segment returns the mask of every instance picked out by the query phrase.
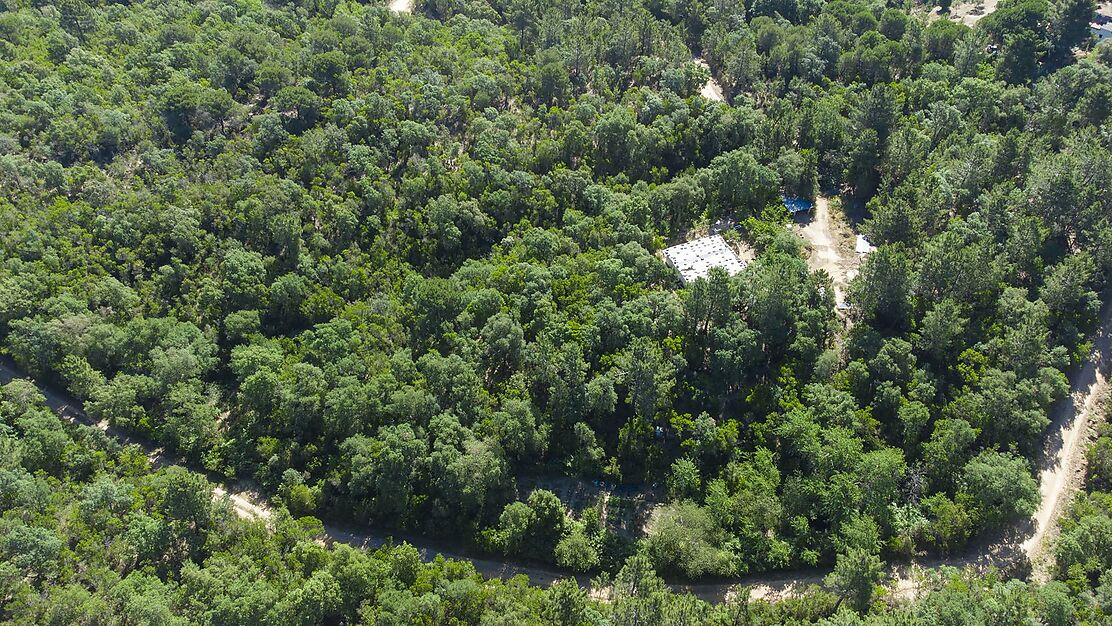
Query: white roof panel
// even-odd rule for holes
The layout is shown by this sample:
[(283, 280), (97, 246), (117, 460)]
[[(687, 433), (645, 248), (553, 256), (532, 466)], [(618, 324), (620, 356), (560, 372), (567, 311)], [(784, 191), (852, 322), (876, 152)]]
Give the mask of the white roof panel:
[(738, 274), (747, 265), (739, 258), (725, 241), (721, 235), (713, 235), (681, 244), (666, 249), (662, 252), (667, 262), (678, 270), (685, 285), (701, 277), (706, 277), (712, 267), (721, 267), (730, 275)]

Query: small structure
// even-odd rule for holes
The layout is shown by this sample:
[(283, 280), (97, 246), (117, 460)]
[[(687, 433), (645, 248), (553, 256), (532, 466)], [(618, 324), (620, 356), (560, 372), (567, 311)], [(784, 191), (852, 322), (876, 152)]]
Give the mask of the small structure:
[(787, 196), (782, 196), (782, 201), (789, 214), (794, 217), (798, 214), (811, 211), (814, 206), (812, 202), (803, 198), (795, 196)]
[(731, 219), (725, 218), (717, 219), (717, 220), (709, 226), (708, 230), (710, 235), (718, 234), (734, 227), (735, 225)]
[(1091, 33), (1096, 37), (1098, 43), (1111, 39), (1112, 39), (1112, 22), (1108, 21), (1101, 22), (1095, 21), (1090, 24)]
[(663, 253), (665, 260), (679, 272), (682, 284), (687, 285), (699, 278), (707, 276), (712, 267), (722, 267), (730, 276), (742, 271), (746, 265), (720, 235), (712, 235), (665, 249)]
[(860, 256), (864, 256), (876, 249), (867, 239), (864, 235), (858, 234), (856, 238), (855, 252)]

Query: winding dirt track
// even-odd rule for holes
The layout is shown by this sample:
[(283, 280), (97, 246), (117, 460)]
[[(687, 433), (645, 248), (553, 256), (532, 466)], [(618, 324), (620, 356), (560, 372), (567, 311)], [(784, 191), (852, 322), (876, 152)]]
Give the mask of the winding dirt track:
[[(894, 597), (907, 598), (918, 595), (922, 571), (940, 566), (971, 567), (982, 572), (991, 566), (1008, 571), (1021, 571), (1026, 563), (1034, 563), (1034, 578), (1045, 579), (1048, 573), (1044, 551), (1048, 538), (1072, 494), (1079, 488), (1091, 418), (1106, 394), (1109, 362), (1112, 357), (1112, 304), (1106, 304), (1101, 313), (1101, 323), (1093, 339), (1093, 349), (1089, 359), (1071, 374), (1071, 395), (1055, 407), (1039, 467), (1041, 503), (1035, 515), (992, 540), (971, 547), (967, 553), (943, 559), (926, 559), (890, 567), (888, 589)], [(506, 578), (522, 573), (535, 585), (546, 586), (570, 574), (547, 566), (483, 558), (468, 551), (424, 537), (324, 523), (325, 541), (373, 549), (389, 543), (406, 542), (416, 547), (427, 561), (440, 554), (447, 558), (471, 561), (483, 576)], [(707, 601), (724, 601), (740, 586), (750, 586), (752, 598), (776, 599), (821, 582), (828, 570), (814, 569), (750, 576), (725, 581), (670, 585), (677, 592), (688, 592)], [(77, 400), (59, 390), (36, 382), (49, 407), (65, 420), (96, 427), (124, 443), (137, 445), (145, 449), (155, 467), (186, 463), (167, 454), (157, 444), (88, 417)], [(272, 510), (261, 496), (241, 485), (220, 484), (219, 477), (207, 474), (217, 485), (213, 496), (224, 499), (236, 514), (246, 518), (269, 519)], [(0, 360), (0, 384), (28, 376), (7, 360)], [(583, 586), (588, 583), (587, 577), (575, 576)]]

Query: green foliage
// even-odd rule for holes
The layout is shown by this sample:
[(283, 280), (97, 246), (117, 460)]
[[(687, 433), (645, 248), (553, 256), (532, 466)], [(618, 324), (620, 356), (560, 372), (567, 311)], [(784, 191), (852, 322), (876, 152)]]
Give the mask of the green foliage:
[(1023, 459), (989, 450), (981, 453), (966, 464), (963, 472), (962, 490), (970, 495), (980, 510), (980, 516), (986, 525), (995, 526), (1008, 521), (1031, 515), (1037, 509), (1039, 502), (1039, 488)]
[(1112, 545), (1108, 540), (1112, 527), (1112, 497), (1105, 491), (1106, 483), (1103, 477), (1102, 457), (1111, 442), (1107, 420), (1108, 402), (1104, 406), (1104, 415), (1098, 427), (1098, 437), (1088, 452), (1090, 460), (1088, 468), (1087, 486), (1092, 492), (1084, 494), (1072, 503), (1068, 517), (1062, 521), (1060, 535), (1055, 546), (1057, 571), (1058, 577), (1077, 587), (1094, 587), (1105, 582), (1107, 572), (1112, 570)]
[[(1068, 390), (1063, 371), (1084, 356), (1112, 262), (1112, 161), (1107, 129), (1112, 74), (1106, 50), (1085, 54), (1089, 1), (1007, 0), (973, 29), (903, 10), (850, 0), (707, 3), (428, 0), (404, 17), (376, 3), (317, 2), (226, 3), (65, 1), (53, 6), (8, 2), (0, 19), (0, 347), (27, 372), (72, 391), (95, 420), (149, 439), (216, 474), (251, 481), (294, 514), (423, 534), (586, 572), (617, 571), (631, 551), (643, 552), (628, 576), (653, 588), (619, 594), (617, 622), (649, 612), (669, 624), (706, 618), (684, 598), (662, 601), (644, 563), (687, 578), (834, 563), (839, 592), (860, 609), (870, 602), (875, 558), (925, 549), (957, 551), (974, 535), (1028, 513), (1033, 506), (1031, 467), (1053, 406)], [(104, 507), (128, 518), (128, 550), (108, 548), (121, 582), (117, 595), (60, 575), (66, 560), (85, 558), (93, 544), (65, 540), (57, 551), (16, 558), (26, 547), (56, 545), (32, 520), (10, 521), (3, 581), (29, 579), (79, 618), (103, 605), (157, 618), (182, 614), (178, 579), (204, 564), (224, 521), (207, 510), (198, 480), (169, 469), (129, 487), (85, 479), (105, 473), (104, 445), (77, 445), (16, 385), (6, 395), (2, 471), (43, 472), (91, 483), (82, 525), (112, 526)], [(266, 622), (275, 605), (293, 622), (474, 622), (485, 583), (468, 576), (382, 588), (391, 601), (360, 609), (339, 572), (305, 565), (289, 588), (236, 568), (250, 589), (218, 602), (215, 589), (195, 604), (229, 612), (210, 622)], [(780, 194), (832, 197), (876, 246), (851, 283), (809, 269), (799, 238), (786, 227)], [(657, 252), (722, 218), (741, 226), (726, 235), (756, 256), (737, 276), (716, 272), (682, 289)], [(6, 506), (37, 510), (54, 490), (19, 473), (0, 495)], [(573, 589), (545, 609), (558, 621), (595, 619)], [(661, 511), (647, 534), (645, 512), (605, 508), (625, 489)], [(726, 103), (698, 95), (709, 75), (724, 88)], [(1109, 474), (1098, 443), (1091, 465), (1095, 485)], [(536, 477), (556, 477), (568, 490), (526, 489)], [(587, 516), (577, 494), (600, 492), (599, 509)], [(855, 551), (861, 528), (869, 529), (867, 557)]]
[(882, 563), (878, 557), (861, 548), (850, 548), (847, 552), (838, 556), (834, 570), (827, 578), (825, 582), (834, 592), (848, 599), (851, 605), (860, 612), (867, 610), (876, 591), (877, 584), (882, 580)]
[[(62, 425), (21, 382), (0, 386), (0, 424), (28, 424), (31, 417), (52, 425), (68, 449), (84, 449), (97, 459), (91, 466), (79, 455), (56, 450), (48, 473), (32, 474), (20, 461), (0, 469), (0, 622), (16, 624), (122, 623), (181, 624), (222, 623), (247, 624), (357, 622), (361, 615), (406, 614), (419, 604), (463, 623), (478, 623), (488, 601), (498, 598), (524, 606), (538, 607), (542, 591), (481, 579), (468, 564), (447, 562), (403, 564), (412, 549), (405, 545), (364, 552), (341, 546), (323, 548), (315, 542), (320, 523), (310, 518), (295, 520), (284, 509), (276, 511), (270, 523), (238, 519), (230, 506), (214, 499), (212, 485), (203, 477), (175, 465), (153, 471), (142, 456), (133, 462), (134, 448), (123, 448), (93, 428)], [(36, 445), (35, 432), (21, 428), (3, 435), (19, 455), (4, 459), (33, 458), (21, 452)], [(429, 591), (425, 584), (443, 589), (440, 596)], [(464, 587), (471, 599), (462, 601)]]
[(720, 548), (725, 541), (723, 532), (706, 510), (689, 501), (668, 505), (656, 513), (646, 543), (646, 550), (656, 570), (665, 573), (679, 573), (688, 578), (696, 578), (710, 574), (721, 576), (729, 576), (739, 574), (737, 560), (730, 550)]

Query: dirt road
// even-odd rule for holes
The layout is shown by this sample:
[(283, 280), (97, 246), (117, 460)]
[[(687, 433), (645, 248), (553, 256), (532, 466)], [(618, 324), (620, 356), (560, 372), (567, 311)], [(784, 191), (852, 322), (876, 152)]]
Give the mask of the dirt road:
[(1033, 565), (1033, 576), (1044, 581), (1049, 578), (1051, 562), (1046, 550), (1056, 529), (1056, 521), (1065, 510), (1070, 498), (1080, 487), (1084, 477), (1085, 455), (1094, 416), (1108, 396), (1108, 384), (1109, 360), (1112, 354), (1112, 305), (1106, 304), (1102, 313), (1104, 321), (1092, 339), (1093, 348), (1088, 359), (1080, 370), (1072, 377), (1070, 394), (1052, 413), (1039, 474), (1041, 503), (1032, 520), (1034, 527), (1031, 536), (1022, 543), (1022, 549)]
[[(712, 74), (701, 89), (700, 93), (703, 97), (713, 101), (722, 102), (726, 101), (721, 87)], [(709, 66), (705, 60), (699, 57), (694, 58), (695, 63), (710, 70)]]
[[(520, 562), (489, 559), (465, 549), (427, 537), (387, 531), (375, 532), (366, 528), (352, 528), (341, 524), (324, 523), (325, 543), (342, 543), (360, 548), (373, 549), (389, 544), (408, 543), (417, 548), (424, 560), (431, 560), (439, 554), (449, 559), (470, 561), (482, 576), (506, 578), (524, 573), (533, 585), (548, 586), (558, 580), (573, 577), (568, 572), (547, 566)], [(175, 458), (163, 450), (157, 443), (129, 433), (103, 422), (96, 422), (85, 413), (80, 402), (62, 390), (36, 382), (7, 358), (0, 358), (0, 386), (17, 379), (31, 379), (43, 395), (48, 406), (65, 421), (97, 428), (124, 444), (141, 446), (155, 468), (177, 465), (187, 466), (184, 460)], [(752, 598), (777, 598), (800, 589), (804, 585), (821, 583), (822, 572), (817, 570), (795, 574), (787, 572), (764, 576), (756, 576), (715, 583), (673, 584), (672, 588), (679, 592), (689, 592), (707, 601), (723, 601), (739, 585), (753, 586)], [(202, 471), (214, 485), (214, 500), (226, 499), (233, 513), (243, 518), (266, 520), (272, 516), (272, 510), (252, 486), (221, 484), (219, 476)], [(575, 579), (583, 586), (589, 586), (589, 577), (576, 574)]]
[(809, 220), (799, 223), (799, 233), (809, 244), (811, 249), (808, 262), (812, 270), (824, 270), (831, 276), (837, 305), (845, 304), (845, 289), (851, 279), (855, 276), (861, 260), (849, 244), (851, 235), (847, 226), (835, 220), (831, 213), (829, 199), (821, 196), (816, 199), (815, 205)]
[(257, 497), (248, 496), (238, 492), (229, 493), (224, 487), (218, 486), (213, 489), (213, 494), (215, 499), (227, 498), (235, 513), (240, 517), (251, 519), (249, 518), (267, 519), (271, 517), (272, 511), (268, 508), (262, 505), (256, 504)]
[[(991, 566), (1007, 570), (1029, 559), (1034, 565), (1034, 578), (1046, 579), (1044, 548), (1071, 495), (1078, 489), (1084, 465), (1084, 448), (1092, 417), (1107, 393), (1107, 379), (1112, 350), (1112, 302), (1101, 311), (1101, 324), (1094, 336), (1091, 357), (1071, 374), (1071, 395), (1054, 409), (1039, 468), (1040, 489), (1043, 500), (1036, 514), (993, 540), (972, 546), (965, 554), (943, 559), (926, 559), (890, 567), (888, 591), (897, 597), (906, 598), (917, 596), (922, 571), (944, 565), (959, 568), (970, 566), (982, 572)], [(440, 553), (447, 558), (471, 561), (483, 576), (505, 578), (525, 573), (533, 584), (545, 586), (570, 574), (547, 566), (484, 558), (457, 547), (423, 537), (347, 527), (326, 522), (324, 540), (373, 549), (388, 543), (406, 542), (416, 547), (427, 560)], [(718, 582), (672, 583), (671, 588), (713, 602), (724, 601), (739, 587), (748, 586), (754, 599), (777, 599), (821, 582), (828, 569), (807, 570), (750, 576)], [(144, 447), (156, 467), (184, 463), (167, 455), (158, 445), (103, 423), (96, 423), (85, 414), (78, 401), (56, 389), (40, 384), (39, 388), (51, 409), (65, 420), (100, 428), (120, 441)], [(272, 514), (264, 499), (248, 488), (224, 484), (213, 490), (216, 498), (226, 498), (235, 513), (243, 517), (267, 519)], [(0, 385), (27, 376), (8, 360), (0, 360)], [(575, 576), (584, 586), (589, 582), (584, 576)], [(218, 483), (217, 476), (208, 477)]]

